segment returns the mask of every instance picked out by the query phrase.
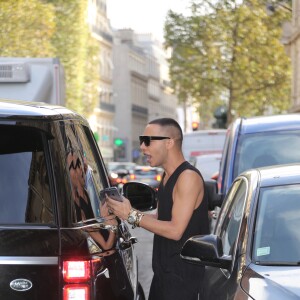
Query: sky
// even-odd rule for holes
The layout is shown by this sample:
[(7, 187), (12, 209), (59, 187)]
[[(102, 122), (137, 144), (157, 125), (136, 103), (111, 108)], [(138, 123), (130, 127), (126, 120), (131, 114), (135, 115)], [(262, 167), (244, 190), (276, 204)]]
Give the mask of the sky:
[(183, 13), (189, 5), (189, 0), (107, 0), (107, 16), (110, 20), (112, 27), (115, 29), (131, 28), (137, 33), (151, 33), (162, 42), (163, 40), (163, 30), (165, 18), (169, 9), (171, 9), (176, 12)]

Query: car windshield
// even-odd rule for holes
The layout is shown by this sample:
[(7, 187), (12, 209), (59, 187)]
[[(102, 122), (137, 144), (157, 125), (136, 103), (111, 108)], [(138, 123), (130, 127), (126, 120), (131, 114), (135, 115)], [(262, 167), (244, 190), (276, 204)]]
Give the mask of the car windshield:
[(253, 168), (273, 165), (295, 163), (300, 163), (300, 133), (299, 129), (294, 131), (268, 132), (242, 135), (239, 140), (237, 147), (236, 159), (234, 163), (234, 171), (233, 178), (236, 178), (241, 173), (246, 170)]
[(300, 230), (299, 232), (300, 224), (300, 185), (294, 185), (286, 186), (287, 185), (270, 188), (261, 189), (259, 197), (259, 202), (255, 230), (253, 252), (253, 258), (256, 263), (265, 264), (283, 264), (287, 263), (292, 264), (298, 264), (300, 261)]

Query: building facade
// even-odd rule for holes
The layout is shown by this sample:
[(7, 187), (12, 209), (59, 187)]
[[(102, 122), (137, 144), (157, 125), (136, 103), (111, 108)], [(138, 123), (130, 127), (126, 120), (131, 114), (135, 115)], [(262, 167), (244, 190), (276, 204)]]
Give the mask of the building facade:
[(93, 37), (99, 42), (100, 50), (99, 56), (100, 64), (99, 100), (98, 104), (89, 120), (90, 125), (96, 137), (105, 162), (114, 161), (132, 161), (143, 164), (143, 158), (141, 154), (138, 136), (141, 135), (146, 125), (150, 120), (161, 117), (169, 117), (177, 119), (177, 100), (170, 85), (168, 65), (166, 55), (161, 44), (149, 34), (136, 34), (132, 29), (124, 29), (113, 31), (107, 17), (106, 0), (89, 0), (88, 11), (88, 21)]
[(107, 17), (106, 0), (89, 0), (88, 11), (88, 20), (93, 37), (100, 43), (100, 51), (99, 55), (100, 65), (99, 99), (98, 104), (89, 120), (90, 125), (97, 139), (98, 144), (101, 149), (103, 157), (106, 162), (114, 160), (114, 153), (113, 149), (114, 143), (113, 137), (114, 138), (116, 129), (114, 125), (115, 106), (113, 94), (113, 88), (112, 84), (113, 76), (113, 32), (111, 28), (110, 23)]
[(133, 161), (143, 165), (144, 159), (140, 151), (138, 136), (142, 134), (145, 127), (148, 122), (153, 119), (163, 117), (171, 117), (177, 120), (176, 106), (177, 108), (177, 98), (172, 94), (172, 90), (169, 83), (166, 58), (161, 45), (149, 34), (142, 35), (136, 33), (130, 29), (122, 29), (115, 32), (114, 51), (114, 57), (113, 88), (115, 95), (116, 110), (115, 119), (115, 126), (117, 129), (115, 138), (122, 140), (123, 144), (115, 148), (115, 160), (122, 161)]

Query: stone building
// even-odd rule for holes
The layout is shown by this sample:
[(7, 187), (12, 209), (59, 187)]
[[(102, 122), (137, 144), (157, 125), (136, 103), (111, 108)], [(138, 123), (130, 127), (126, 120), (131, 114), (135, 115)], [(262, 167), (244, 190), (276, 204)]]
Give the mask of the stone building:
[(88, 13), (88, 22), (93, 36), (99, 41), (100, 47), (99, 59), (100, 63), (99, 102), (92, 115), (89, 119), (90, 126), (98, 138), (98, 143), (105, 161), (134, 161), (138, 163), (144, 163), (140, 152), (138, 136), (142, 134), (144, 128), (150, 120), (160, 117), (171, 117), (177, 119), (177, 99), (173, 94), (170, 85), (166, 55), (161, 44), (149, 34), (136, 34), (132, 29), (124, 29), (113, 31), (107, 17), (106, 0), (89, 0)]
[(110, 23), (107, 17), (106, 4), (106, 0), (89, 0), (88, 11), (88, 21), (93, 37), (99, 41), (100, 47), (100, 51), (99, 55), (100, 65), (99, 100), (98, 104), (94, 111), (93, 115), (89, 119), (89, 123), (97, 138), (103, 157), (106, 162), (113, 161), (114, 157), (113, 146), (114, 142), (113, 138), (115, 134), (116, 129), (114, 125), (115, 105), (113, 95), (113, 89), (112, 85), (113, 75), (113, 32), (111, 28)]
[(131, 29), (116, 30), (113, 48), (114, 57), (113, 86), (116, 106), (115, 121), (115, 126), (117, 129), (115, 138), (122, 140), (123, 144), (115, 148), (115, 160), (128, 161), (134, 161), (140, 164), (143, 164), (143, 158), (140, 152), (140, 148), (138, 138), (142, 133), (147, 123), (151, 120), (160, 117), (168, 117), (177, 118), (176, 110), (177, 104), (177, 99), (172, 93), (167, 75), (167, 61), (161, 45), (149, 34), (137, 34)]

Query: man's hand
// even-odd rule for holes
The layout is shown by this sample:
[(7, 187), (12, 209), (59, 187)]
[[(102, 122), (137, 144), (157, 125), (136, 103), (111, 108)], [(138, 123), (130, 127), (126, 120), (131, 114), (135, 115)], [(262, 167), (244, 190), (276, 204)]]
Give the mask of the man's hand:
[(123, 197), (122, 196), (123, 200), (122, 202), (118, 201), (115, 200), (107, 196), (106, 195), (106, 200), (108, 207), (113, 214), (117, 216), (121, 219), (123, 220), (127, 220), (129, 214), (131, 209), (131, 205), (129, 200), (127, 198)]

